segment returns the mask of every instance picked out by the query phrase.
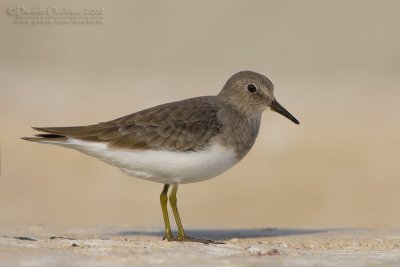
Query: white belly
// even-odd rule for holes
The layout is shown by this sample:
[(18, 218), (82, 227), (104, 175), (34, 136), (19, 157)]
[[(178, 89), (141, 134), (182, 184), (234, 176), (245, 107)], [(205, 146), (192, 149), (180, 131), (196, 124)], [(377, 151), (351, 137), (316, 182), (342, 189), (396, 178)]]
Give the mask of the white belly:
[(67, 142), (60, 145), (76, 149), (84, 153), (100, 159), (119, 168), (128, 175), (152, 181), (169, 184), (179, 184), (196, 182), (212, 178), (224, 172), (238, 162), (234, 150), (215, 143), (209, 147), (197, 152), (180, 152), (164, 150), (159, 151), (151, 150), (125, 150), (109, 148), (106, 143), (96, 142), (90, 142), (69, 138)]

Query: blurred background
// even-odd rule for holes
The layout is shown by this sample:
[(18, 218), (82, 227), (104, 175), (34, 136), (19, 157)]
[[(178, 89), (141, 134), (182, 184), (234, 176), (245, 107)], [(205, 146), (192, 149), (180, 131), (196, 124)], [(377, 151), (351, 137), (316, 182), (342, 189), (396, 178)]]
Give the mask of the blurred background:
[[(89, 225), (124, 225), (134, 228), (163, 228), (159, 198), (163, 185), (126, 176), (117, 169), (73, 150), (23, 141), (19, 137), (32, 135), (31, 126), (66, 126), (90, 124), (109, 120), (162, 103), (196, 96), (217, 94), (229, 76), (241, 70), (253, 70), (264, 74), (274, 82), (276, 98), (302, 123), (298, 126), (281, 116), (268, 111), (264, 113), (259, 137), (251, 152), (236, 166), (217, 178), (200, 183), (181, 186), (178, 195), (181, 215), (186, 228), (253, 228), (276, 227), (310, 228), (327, 227), (400, 227), (400, 104), (400, 2), (395, 0), (372, 1), (356, 0), (195, 1), (34, 1), (1, 1), (0, 6), (0, 115), (1, 135), (0, 223), (55, 225), (69, 227)], [(17, 21), (15, 10), (18, 6), (28, 9), (68, 8), (72, 9), (99, 8), (104, 10), (100, 22), (84, 24), (68, 23), (33, 23)]]

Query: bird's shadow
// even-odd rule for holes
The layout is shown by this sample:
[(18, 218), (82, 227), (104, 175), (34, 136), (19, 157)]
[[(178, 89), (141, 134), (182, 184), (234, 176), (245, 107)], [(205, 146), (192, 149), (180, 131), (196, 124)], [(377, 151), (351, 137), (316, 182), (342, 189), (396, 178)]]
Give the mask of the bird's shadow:
[[(327, 229), (300, 229), (284, 228), (280, 229), (274, 228), (263, 228), (259, 229), (193, 229), (185, 231), (189, 236), (199, 238), (203, 238), (217, 240), (227, 240), (235, 238), (251, 238), (274, 237), (284, 236), (305, 235), (309, 235), (334, 231), (339, 230), (331, 228)], [(165, 233), (161, 231), (133, 230), (131, 231), (121, 231), (114, 233), (114, 235), (121, 236), (138, 236), (145, 235), (158, 236), (162, 237)]]

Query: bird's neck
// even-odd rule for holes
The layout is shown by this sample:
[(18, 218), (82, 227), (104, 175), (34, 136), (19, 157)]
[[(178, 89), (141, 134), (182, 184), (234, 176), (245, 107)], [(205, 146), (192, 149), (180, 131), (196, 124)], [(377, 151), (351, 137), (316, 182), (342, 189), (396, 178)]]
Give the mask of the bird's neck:
[(222, 133), (220, 141), (225, 146), (234, 148), (237, 154), (239, 160), (243, 158), (249, 151), (253, 145), (255, 141), (259, 131), (261, 118), (261, 113), (255, 113), (250, 115), (243, 113), (239, 111), (229, 110), (230, 108), (220, 111), (219, 117), (223, 125)]

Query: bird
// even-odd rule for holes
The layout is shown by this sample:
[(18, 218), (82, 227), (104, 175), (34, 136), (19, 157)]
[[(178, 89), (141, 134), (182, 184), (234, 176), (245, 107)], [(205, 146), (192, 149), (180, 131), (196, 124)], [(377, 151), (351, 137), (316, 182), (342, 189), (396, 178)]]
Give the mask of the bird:
[[(183, 227), (177, 206), (177, 190), (180, 185), (198, 182), (213, 178), (231, 168), (247, 154), (254, 144), (259, 132), (262, 112), (266, 110), (272, 110), (284, 116), (296, 124), (300, 122), (278, 103), (274, 95), (274, 85), (266, 76), (252, 71), (240, 71), (229, 78), (217, 95), (196, 97), (160, 105), (139, 111), (116, 119), (91, 125), (59, 127), (31, 127), (35, 130), (41, 132), (33, 137), (21, 137), (25, 140), (46, 144), (51, 144), (73, 149), (101, 160), (118, 168), (127, 175), (163, 184), (163, 189), (160, 195), (160, 202), (165, 228), (164, 239), (170, 241), (212, 243), (218, 244), (222, 242), (206, 239), (194, 238), (187, 235)], [(168, 200), (178, 229), (175, 237), (172, 232), (168, 212)], [(170, 194), (167, 193), (172, 186)]]

